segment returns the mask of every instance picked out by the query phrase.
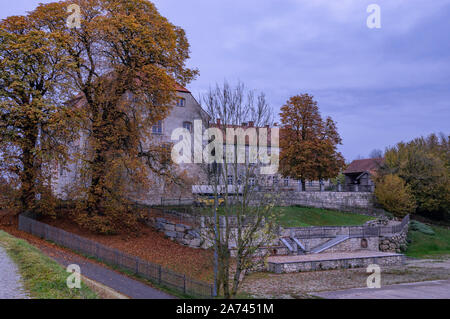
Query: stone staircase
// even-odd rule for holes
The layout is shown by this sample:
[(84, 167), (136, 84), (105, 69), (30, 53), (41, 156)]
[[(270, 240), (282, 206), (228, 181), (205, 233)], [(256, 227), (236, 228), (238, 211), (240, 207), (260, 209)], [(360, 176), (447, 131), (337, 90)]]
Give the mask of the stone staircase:
[(347, 235), (337, 235), (336, 237), (316, 247), (311, 250), (311, 253), (320, 253), (337, 245), (340, 243), (345, 241), (351, 237)]
[(347, 235), (337, 235), (337, 236), (328, 241), (317, 246), (311, 249), (310, 251), (306, 250), (305, 245), (298, 238), (292, 237), (284, 237), (280, 238), (281, 245), (287, 248), (289, 252), (289, 255), (297, 255), (312, 254), (316, 254), (321, 253), (349, 239), (351, 237)]
[(304, 246), (300, 241), (299, 239), (292, 237), (281, 237), (280, 240), (282, 245), (288, 248), (290, 256), (291, 255), (303, 255), (307, 253), (307, 252)]

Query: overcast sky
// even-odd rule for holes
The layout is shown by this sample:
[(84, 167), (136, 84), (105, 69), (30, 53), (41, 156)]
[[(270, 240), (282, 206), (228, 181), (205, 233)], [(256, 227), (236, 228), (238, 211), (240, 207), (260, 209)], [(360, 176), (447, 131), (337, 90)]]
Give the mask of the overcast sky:
[[(188, 86), (196, 97), (210, 86), (225, 79), (232, 83), (241, 80), (250, 88), (265, 92), (270, 104), (277, 114), (281, 105), (292, 95), (307, 93), (314, 95), (323, 116), (331, 116), (337, 123), (343, 142), (340, 148), (347, 160), (352, 160), (359, 155), (367, 156), (373, 148), (383, 149), (400, 141), (435, 132), (450, 134), (450, 0), (218, 0), (155, 0), (155, 4), (163, 15), (186, 30), (192, 51), (189, 65), (200, 69), (200, 77)], [(37, 3), (53, 1), (15, 0), (1, 3), (0, 18), (15, 14), (22, 14), (34, 8)], [(368, 4), (378, 4), (381, 9), (381, 29), (369, 29), (366, 24)]]

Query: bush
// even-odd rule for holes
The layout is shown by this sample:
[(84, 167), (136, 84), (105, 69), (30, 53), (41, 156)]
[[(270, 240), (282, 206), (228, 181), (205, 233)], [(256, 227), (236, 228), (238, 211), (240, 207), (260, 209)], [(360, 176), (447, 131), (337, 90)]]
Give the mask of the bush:
[(410, 230), (417, 231), (418, 231), (424, 234), (431, 235), (435, 235), (435, 233), (431, 227), (427, 225), (417, 221), (414, 220), (410, 222)]
[(410, 213), (414, 212), (416, 207), (414, 196), (411, 193), (410, 189), (402, 179), (395, 175), (390, 174), (381, 178), (376, 182), (375, 195), (377, 201), (384, 209), (398, 217), (403, 217)]

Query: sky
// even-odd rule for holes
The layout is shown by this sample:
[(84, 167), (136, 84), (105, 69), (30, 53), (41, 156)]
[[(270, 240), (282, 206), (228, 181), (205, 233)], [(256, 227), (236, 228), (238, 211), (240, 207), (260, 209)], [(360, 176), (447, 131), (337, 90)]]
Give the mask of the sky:
[[(276, 115), (290, 96), (305, 93), (313, 94), (323, 116), (330, 116), (336, 121), (343, 143), (339, 148), (348, 162), (360, 156), (367, 157), (371, 151), (435, 132), (450, 134), (450, 0), (242, 0), (153, 0), (159, 11), (174, 24), (184, 29), (191, 45), (191, 58), (187, 64), (200, 70), (200, 76), (187, 86), (196, 98), (210, 87), (227, 80), (231, 84), (241, 81), (250, 89), (264, 92)], [(24, 14), (39, 4), (53, 1), (16, 0), (1, 2), (0, 19), (10, 15)], [(368, 29), (366, 21), (369, 15), (366, 8), (371, 4), (378, 4), (381, 10), (381, 28)]]

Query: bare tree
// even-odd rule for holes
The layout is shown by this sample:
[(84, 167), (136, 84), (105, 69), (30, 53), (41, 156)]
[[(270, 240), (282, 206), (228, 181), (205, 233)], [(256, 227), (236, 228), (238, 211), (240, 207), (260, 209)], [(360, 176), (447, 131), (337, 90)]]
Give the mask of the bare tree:
[(370, 158), (382, 158), (383, 156), (383, 151), (379, 149), (374, 149), (370, 152), (369, 157)]
[[(207, 148), (210, 159), (206, 167), (211, 193), (215, 198), (213, 207), (207, 209), (209, 216), (206, 220), (206, 230), (202, 235), (214, 246), (215, 254), (215, 287), (222, 292), (225, 298), (231, 298), (237, 294), (241, 283), (248, 272), (260, 266), (268, 255), (268, 251), (265, 247), (275, 239), (276, 217), (273, 210), (274, 202), (274, 196), (260, 196), (258, 172), (261, 166), (254, 154), (261, 155), (267, 139), (263, 142), (257, 140), (257, 133), (268, 130), (273, 118), (271, 110), (265, 99), (264, 93), (255, 97), (255, 92), (246, 90), (243, 84), (239, 83), (233, 88), (226, 82), (221, 86), (217, 85), (202, 97), (203, 106), (210, 117), (211, 123), (208, 134), (211, 148)], [(218, 206), (220, 196), (222, 207)]]

